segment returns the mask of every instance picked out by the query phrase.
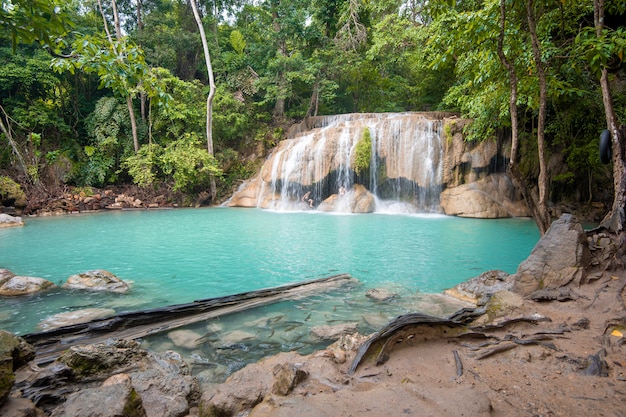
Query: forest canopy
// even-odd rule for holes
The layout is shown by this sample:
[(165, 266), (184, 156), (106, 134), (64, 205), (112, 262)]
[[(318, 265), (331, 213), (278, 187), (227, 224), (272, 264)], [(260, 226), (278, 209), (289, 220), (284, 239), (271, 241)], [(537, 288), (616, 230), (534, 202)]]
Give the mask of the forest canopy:
[(357, 112), (423, 111), (446, 110), (474, 120), (466, 130), (467, 140), (491, 140), (511, 134), (511, 74), (517, 75), (515, 98), (519, 136), (519, 173), (531, 184), (540, 174), (536, 135), (539, 120), (545, 116), (545, 147), (549, 170), (549, 200), (579, 204), (600, 201), (611, 204), (611, 169), (599, 163), (598, 138), (606, 123), (599, 73), (606, 68), (617, 120), (626, 121), (626, 84), (624, 54), (626, 47), (626, 4), (621, 0), (605, 0), (602, 31), (596, 31), (593, 2), (579, 0), (425, 1), (312, 0), (196, 1), (208, 43), (217, 90), (213, 103), (214, 155), (206, 152), (204, 115), (209, 84), (200, 36), (189, 0), (2, 0), (0, 17), (0, 172), (25, 186), (52, 191), (65, 185), (100, 187), (133, 182), (144, 187), (167, 183), (177, 190), (192, 194), (206, 190), (212, 177), (218, 180), (218, 199), (228, 196), (236, 182), (253, 174), (258, 167), (257, 158), (277, 143), (289, 125), (308, 116)]

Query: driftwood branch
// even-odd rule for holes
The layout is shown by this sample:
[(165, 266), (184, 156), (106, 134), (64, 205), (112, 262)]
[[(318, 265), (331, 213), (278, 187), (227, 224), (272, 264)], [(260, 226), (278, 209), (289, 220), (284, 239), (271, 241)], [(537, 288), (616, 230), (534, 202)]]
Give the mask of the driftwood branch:
[(228, 314), (283, 300), (300, 298), (313, 292), (326, 291), (337, 288), (343, 285), (357, 281), (348, 274), (341, 274), (329, 277), (271, 288), (258, 290), (227, 296), (195, 301), (191, 303), (175, 305), (143, 311), (121, 313), (115, 316), (23, 336), (26, 341), (34, 346), (36, 351), (36, 363), (41, 364), (51, 362), (63, 351), (67, 349), (70, 345), (100, 343), (110, 338), (125, 339), (136, 339)]

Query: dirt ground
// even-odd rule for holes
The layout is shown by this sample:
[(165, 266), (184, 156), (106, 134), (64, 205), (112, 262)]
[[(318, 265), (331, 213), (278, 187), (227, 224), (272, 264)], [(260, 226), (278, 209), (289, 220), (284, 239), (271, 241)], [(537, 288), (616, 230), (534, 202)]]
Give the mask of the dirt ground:
[[(263, 373), (277, 373), (276, 368), (290, 362), (309, 375), (287, 395), (267, 394), (251, 410), (232, 414), (253, 417), (386, 416), (585, 416), (626, 416), (626, 290), (626, 270), (605, 272), (592, 282), (571, 290), (580, 296), (577, 300), (538, 302), (526, 299), (504, 317), (496, 317), (491, 323), (510, 323), (498, 328), (482, 327), (486, 336), (461, 337), (445, 330), (421, 333), (396, 344), (389, 353), (387, 361), (377, 367), (371, 359), (361, 364), (351, 376), (348, 372), (355, 351), (348, 351), (346, 359), (331, 349), (304, 357), (291, 353), (280, 354), (248, 367), (233, 376), (224, 384), (205, 391), (199, 410), (211, 410), (207, 405), (243, 401), (235, 398), (228, 387), (241, 392), (247, 381), (263, 378)], [(523, 344), (525, 339), (536, 343)], [(515, 318), (529, 319), (515, 322)]]

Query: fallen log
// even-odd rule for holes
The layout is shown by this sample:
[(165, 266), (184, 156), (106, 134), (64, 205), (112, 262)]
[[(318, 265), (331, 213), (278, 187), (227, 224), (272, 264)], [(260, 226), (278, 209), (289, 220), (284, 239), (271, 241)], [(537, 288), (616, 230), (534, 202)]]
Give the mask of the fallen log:
[(348, 274), (339, 274), (334, 276), (220, 297), (194, 301), (190, 303), (174, 305), (136, 312), (124, 312), (110, 317), (21, 336), (36, 349), (36, 363), (41, 365), (52, 361), (72, 345), (83, 345), (103, 342), (110, 338), (121, 339), (136, 339), (228, 314), (279, 301), (300, 298), (314, 292), (327, 291), (338, 288), (346, 284), (358, 282)]

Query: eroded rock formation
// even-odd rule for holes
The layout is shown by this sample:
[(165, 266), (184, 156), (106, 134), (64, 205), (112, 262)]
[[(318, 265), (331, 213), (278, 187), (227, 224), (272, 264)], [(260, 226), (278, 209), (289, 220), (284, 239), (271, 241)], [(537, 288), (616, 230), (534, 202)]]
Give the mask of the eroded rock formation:
[(268, 158), (257, 176), (243, 184), (229, 202), (229, 206), (300, 210), (314, 209), (325, 211), (367, 213), (377, 210), (377, 200), (397, 201), (414, 211), (441, 212), (451, 215), (486, 218), (528, 216), (529, 212), (506, 175), (506, 144), (494, 140), (477, 143), (466, 143), (461, 132), (465, 122), (449, 114), (433, 113), (390, 113), (386, 114), (352, 114), (311, 118), (294, 127)]

